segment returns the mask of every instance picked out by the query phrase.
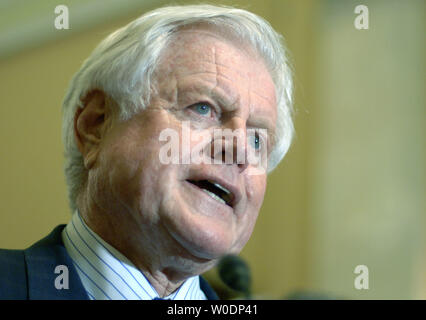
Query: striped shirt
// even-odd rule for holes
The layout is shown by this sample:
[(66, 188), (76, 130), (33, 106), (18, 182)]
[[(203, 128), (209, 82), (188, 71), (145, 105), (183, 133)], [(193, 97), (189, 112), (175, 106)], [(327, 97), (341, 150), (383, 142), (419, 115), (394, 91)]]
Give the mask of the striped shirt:
[[(159, 295), (143, 274), (122, 254), (103, 240), (85, 224), (85, 223), (77, 211), (62, 232), (62, 237), (66, 250), (71, 258), (84, 287), (90, 299), (95, 300), (151, 300), (155, 298), (159, 298)], [(178, 300), (206, 300), (206, 297), (200, 287), (199, 276), (195, 276), (188, 279), (174, 292), (163, 299)]]

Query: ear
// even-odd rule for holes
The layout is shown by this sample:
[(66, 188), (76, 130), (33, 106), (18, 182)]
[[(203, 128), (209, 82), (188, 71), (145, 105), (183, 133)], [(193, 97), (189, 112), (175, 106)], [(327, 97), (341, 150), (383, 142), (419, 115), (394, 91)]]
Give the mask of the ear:
[(74, 118), (74, 133), (76, 144), (84, 159), (84, 164), (86, 169), (90, 169), (96, 161), (100, 148), (100, 144), (106, 132), (109, 115), (106, 102), (107, 100), (105, 93), (100, 90), (94, 90), (89, 92), (83, 100), (83, 108), (77, 108)]

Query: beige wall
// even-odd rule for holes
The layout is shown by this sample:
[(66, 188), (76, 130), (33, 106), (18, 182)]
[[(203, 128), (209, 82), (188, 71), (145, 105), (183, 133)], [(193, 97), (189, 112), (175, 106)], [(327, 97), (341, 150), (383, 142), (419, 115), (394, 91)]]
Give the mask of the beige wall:
[[(283, 162), (269, 177), (267, 194), (254, 234), (241, 255), (249, 262), (253, 272), (255, 294), (277, 298), (297, 289), (313, 289), (350, 298), (410, 298), (424, 296), (424, 287), (417, 283), (425, 274), (420, 255), (424, 241), (424, 157), (425, 100), (424, 95), (424, 38), (420, 30), (424, 30), (424, 1), (366, 3), (370, 7), (371, 30), (357, 31), (353, 26), (355, 2), (321, 1), (260, 1), (223, 1), (219, 3), (239, 5), (265, 17), (286, 39), (296, 71), (297, 135), (292, 148)], [(112, 21), (78, 34), (70, 35), (65, 30), (63, 38), (0, 60), (0, 143), (2, 154), (0, 161), (0, 248), (25, 248), (48, 233), (57, 224), (66, 223), (70, 218), (62, 169), (61, 116), (60, 105), (69, 80), (97, 43), (113, 30), (134, 18), (145, 10), (140, 10), (125, 18)], [(353, 268), (358, 264), (370, 264), (370, 291), (360, 292), (353, 289)]]
[[(424, 1), (362, 1), (370, 10), (370, 29), (361, 31), (354, 28), (349, 18), (358, 1), (326, 1), (321, 8), (321, 19), (318, 23), (318, 45), (317, 55), (319, 63), (315, 65), (315, 95), (318, 108), (311, 110), (315, 134), (312, 138), (313, 147), (310, 154), (316, 159), (312, 164), (311, 186), (312, 190), (308, 214), (311, 225), (310, 272), (313, 287), (324, 289), (340, 295), (361, 298), (403, 299), (415, 297), (419, 286), (425, 287), (426, 283), (420, 284), (419, 273), (412, 271), (419, 268), (421, 254), (425, 249), (424, 236), (425, 226), (425, 132), (426, 122), (424, 89), (425, 83)], [(354, 288), (354, 268), (358, 265), (365, 265), (369, 268), (370, 290), (360, 290)]]

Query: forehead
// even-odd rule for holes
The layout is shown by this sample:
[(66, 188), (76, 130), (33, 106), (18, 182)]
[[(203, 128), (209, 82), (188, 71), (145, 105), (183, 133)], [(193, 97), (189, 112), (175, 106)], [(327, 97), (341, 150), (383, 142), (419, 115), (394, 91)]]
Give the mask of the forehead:
[(209, 30), (196, 30), (190, 29), (180, 31), (175, 35), (171, 39), (163, 54), (159, 64), (160, 68), (167, 73), (173, 73), (183, 75), (188, 72), (194, 72), (213, 71), (224, 76), (228, 74), (238, 77), (239, 81), (243, 80), (248, 81), (256, 79), (256, 82), (262, 81), (263, 85), (258, 88), (263, 90), (257, 90), (252, 87), (252, 91), (257, 92), (269, 90), (269, 95), (274, 95), (274, 85), (262, 58), (249, 46), (240, 41), (233, 43), (233, 40)]
[(204, 89), (224, 98), (228, 103), (240, 108), (242, 113), (246, 112), (248, 120), (254, 120), (262, 118), (269, 118), (271, 130), (275, 127), (276, 107), (275, 86), (262, 58), (241, 41), (219, 34), (211, 30), (202, 28), (203, 29), (190, 29), (179, 31), (172, 39), (160, 59), (156, 73), (156, 77), (159, 84), (169, 83), (171, 78), (175, 78), (179, 91), (200, 91)]

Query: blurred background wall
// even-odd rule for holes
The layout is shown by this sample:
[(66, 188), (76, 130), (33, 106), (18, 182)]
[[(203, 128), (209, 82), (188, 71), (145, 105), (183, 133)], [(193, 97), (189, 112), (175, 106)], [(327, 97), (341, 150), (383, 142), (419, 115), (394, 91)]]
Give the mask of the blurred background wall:
[[(264, 17), (284, 36), (295, 71), (296, 99), (296, 137), (289, 153), (279, 167), (269, 176), (267, 193), (254, 233), (241, 255), (249, 264), (253, 273), (255, 297), (275, 299), (288, 297), (296, 292), (319, 293), (331, 297), (354, 299), (426, 299), (425, 180), (425, 2), (421, 0), (396, 1), (392, 0), (345, 1), (331, 0), (256, 0), (252, 1), (212, 1), (208, 3), (232, 5), (247, 9)], [(0, 0), (0, 248), (25, 248), (51, 231), (53, 227), (70, 219), (63, 173), (63, 150), (61, 140), (61, 102), (70, 79), (93, 49), (109, 33), (149, 10), (170, 3), (166, 1), (107, 0), (42, 1)], [(54, 8), (61, 3), (69, 7), (69, 30), (55, 30), (54, 25)], [(354, 286), (356, 265), (367, 265), (369, 272), (369, 290), (357, 290)], [(353, 26), (357, 15), (354, 10), (361, 3), (369, 8), (369, 30), (358, 30)], [(213, 269), (206, 276), (221, 290)], [(175, 1), (171, 4), (200, 3), (192, 1)]]

